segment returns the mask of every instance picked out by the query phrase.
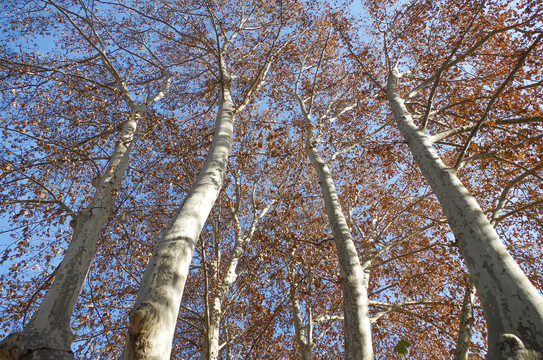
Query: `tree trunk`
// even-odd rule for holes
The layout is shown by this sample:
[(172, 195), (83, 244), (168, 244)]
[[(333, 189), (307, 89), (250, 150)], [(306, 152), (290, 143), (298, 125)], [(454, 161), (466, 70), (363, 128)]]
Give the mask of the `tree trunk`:
[(206, 360), (218, 360), (219, 348), (220, 322), (221, 320), (221, 307), (222, 303), (221, 299), (217, 296), (213, 296), (212, 301), (210, 308), (210, 314), (209, 325), (207, 331), (207, 339), (205, 352), (207, 355)]
[[(219, 357), (220, 324), (222, 317), (222, 304), (231, 287), (236, 280), (238, 275), (236, 272), (239, 261), (244, 251), (252, 239), (258, 222), (263, 218), (276, 202), (275, 199), (268, 203), (264, 209), (258, 215), (255, 213), (251, 224), (248, 231), (244, 237), (241, 233), (241, 227), (238, 215), (239, 209), (235, 210), (234, 214), (235, 242), (229, 256), (228, 262), (225, 271), (225, 275), (223, 279), (219, 281), (219, 274), (215, 272), (214, 277), (215, 283), (219, 282), (213, 292), (209, 314), (208, 326), (206, 336), (206, 347), (203, 353), (206, 360), (217, 360)], [(218, 271), (218, 265), (215, 270)]]
[(0, 359), (49, 359), (53, 360), (74, 358), (70, 348), (73, 341), (73, 336), (70, 326), (70, 320), (76, 303), (92, 261), (102, 229), (113, 211), (114, 202), (127, 166), (135, 132), (138, 123), (142, 116), (138, 109), (133, 111), (131, 117), (124, 125), (121, 135), (121, 140), (117, 141), (106, 171), (96, 186), (96, 191), (89, 205), (75, 217), (75, 223), (72, 238), (65, 256), (58, 269), (53, 283), (35, 314), (21, 332), (11, 334), (0, 343)]
[(311, 340), (311, 336), (310, 332), (312, 329), (311, 323), (307, 325), (309, 326), (304, 326), (296, 289), (295, 288), (291, 290), (292, 313), (293, 317), (295, 332), (295, 336), (296, 342), (299, 346), (300, 360), (312, 360), (312, 356), (314, 345), (313, 341)]
[[(488, 342), (489, 348), (487, 358), (491, 360), (504, 359), (513, 359), (514, 354), (534, 352), (543, 353), (543, 298), (511, 256), (474, 198), (457, 178), (455, 170), (446, 166), (436, 152), (424, 131), (417, 128), (402, 99), (397, 92), (396, 85), (399, 75), (396, 68), (388, 75), (387, 96), (399, 129), (409, 146), (415, 160), (439, 201), (444, 211), (453, 232), (482, 302), (488, 327)], [(517, 337), (513, 345), (509, 346), (511, 336)]]
[(366, 360), (373, 359), (373, 354), (370, 324), (368, 312), (368, 300), (367, 289), (369, 278), (369, 274), (363, 271), (358, 256), (352, 237), (336, 193), (335, 185), (327, 165), (321, 157), (313, 144), (308, 133), (306, 141), (306, 151), (314, 168), (317, 172), (326, 210), (331, 226), (341, 271), (342, 281), (344, 319), (345, 353), (345, 359), (352, 360)]
[(221, 188), (226, 171), (233, 135), (233, 107), (230, 90), (225, 83), (219, 93), (219, 106), (214, 137), (207, 157), (200, 173), (187, 196), (165, 231), (146, 268), (134, 306), (129, 315), (128, 333), (123, 356), (124, 359), (144, 359), (148, 360), (169, 359), (179, 309), (185, 284), (197, 239), (215, 202)]
[(454, 360), (468, 360), (469, 348), (470, 348), (471, 336), (472, 325), (474, 320), (473, 313), (473, 307), (475, 296), (475, 289), (471, 284), (467, 284), (461, 312), (460, 325), (456, 350)]
[[(212, 297), (209, 314), (210, 314), (208, 324), (205, 354), (207, 354), (206, 360), (217, 360), (219, 355), (220, 324), (222, 312), (222, 303), (228, 292), (231, 286), (235, 281), (237, 277), (236, 271), (239, 260), (249, 239), (244, 238), (238, 235), (233, 248), (230, 254), (225, 277), (215, 290)], [(239, 223), (235, 225), (239, 226)]]

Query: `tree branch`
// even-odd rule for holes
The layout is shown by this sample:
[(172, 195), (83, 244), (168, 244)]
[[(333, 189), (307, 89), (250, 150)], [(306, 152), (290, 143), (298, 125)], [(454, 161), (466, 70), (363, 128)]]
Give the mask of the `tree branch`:
[(521, 55), (517, 64), (500, 86), (493, 94), (478, 122), (471, 132), (461, 151), (456, 163), (454, 167), (455, 170), (458, 170), (462, 163), (464, 157), (470, 145), (472, 140), (480, 129), (487, 118), (491, 108), (502, 92), (505, 88), (512, 80), (517, 72), (523, 65), (525, 61), (528, 56), (537, 45), (543, 37), (543, 33), (541, 33), (527, 50)]

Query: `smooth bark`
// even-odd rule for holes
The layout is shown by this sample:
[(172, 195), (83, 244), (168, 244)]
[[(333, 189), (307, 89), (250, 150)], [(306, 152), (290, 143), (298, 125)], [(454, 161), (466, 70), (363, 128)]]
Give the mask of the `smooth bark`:
[[(238, 216), (239, 208), (234, 211), (235, 242), (229, 256), (224, 278), (219, 281), (215, 291), (213, 292), (209, 306), (209, 313), (208, 326), (206, 334), (206, 347), (204, 352), (202, 358), (209, 360), (216, 360), (219, 358), (220, 344), (220, 328), (222, 316), (222, 304), (227, 295), (238, 276), (237, 269), (240, 258), (252, 239), (258, 223), (275, 204), (276, 199), (270, 201), (264, 209), (258, 214), (255, 213), (251, 224), (246, 234), (242, 236), (240, 221)], [(218, 274), (215, 274), (215, 280), (218, 280)], [(238, 192), (237, 196), (241, 196)]]
[(73, 336), (70, 326), (70, 319), (94, 256), (98, 241), (102, 230), (106, 222), (112, 214), (116, 196), (120, 188), (122, 179), (127, 167), (137, 125), (147, 108), (134, 106), (130, 119), (124, 125), (120, 140), (116, 142), (114, 151), (105, 172), (98, 180), (95, 193), (89, 205), (76, 216), (72, 238), (65, 256), (58, 269), (52, 285), (38, 309), (21, 332), (11, 334), (0, 343), (0, 359), (74, 359), (73, 354), (70, 349), (73, 341)]
[(313, 356), (313, 352), (314, 344), (311, 334), (312, 330), (312, 324), (308, 324), (307, 326), (304, 326), (299, 302), (296, 289), (291, 290), (291, 302), (293, 319), (295, 331), (295, 340), (298, 345), (301, 360), (312, 360)]
[(463, 256), (482, 303), (488, 327), (488, 360), (530, 358), (535, 353), (543, 354), (543, 298), (511, 256), (474, 198), (459, 180), (454, 169), (447, 167), (442, 161), (433, 147), (428, 136), (415, 125), (402, 97), (398, 94), (396, 87), (400, 73), (394, 68), (389, 75), (387, 87), (387, 96), (399, 129), (409, 146), (415, 160), (439, 201), (443, 209), (458, 243), (458, 247)]
[(469, 349), (470, 347), (472, 326), (474, 321), (473, 312), (473, 308), (475, 296), (475, 289), (470, 283), (466, 287), (465, 294), (462, 307), (460, 319), (460, 324), (458, 337), (454, 360), (468, 360)]
[(308, 134), (306, 141), (306, 151), (314, 168), (318, 174), (321, 190), (325, 204), (325, 208), (331, 226), (341, 271), (342, 280), (344, 322), (345, 350), (345, 359), (352, 360), (366, 360), (373, 359), (373, 353), (370, 324), (368, 310), (368, 297), (367, 290), (369, 278), (369, 273), (365, 272), (361, 266), (351, 233), (340, 205), (333, 179), (328, 166), (321, 157), (312, 142), (311, 136)]
[(219, 104), (214, 137), (202, 170), (185, 199), (165, 231), (146, 268), (134, 306), (129, 315), (128, 333), (123, 355), (123, 359), (145, 359), (150, 360), (169, 359), (182, 295), (196, 243), (202, 229), (221, 189), (227, 166), (232, 143), (234, 115), (230, 89), (223, 83), (219, 92)]
[(209, 326), (207, 330), (207, 355), (205, 358), (208, 360), (214, 360), (218, 359), (219, 351), (219, 343), (220, 329), (222, 301), (218, 296), (213, 296), (210, 308), (210, 313)]

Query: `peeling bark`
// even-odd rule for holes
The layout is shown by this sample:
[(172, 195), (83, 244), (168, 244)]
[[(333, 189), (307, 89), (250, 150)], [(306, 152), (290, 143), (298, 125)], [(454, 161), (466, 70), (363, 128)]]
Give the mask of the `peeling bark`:
[(121, 139), (116, 143), (114, 151), (110, 159), (107, 169), (96, 185), (96, 191), (89, 205), (75, 217), (74, 231), (66, 254), (59, 267), (52, 285), (38, 309), (21, 332), (11, 334), (0, 343), (0, 358), (8, 360), (15, 359), (74, 359), (73, 354), (70, 349), (73, 341), (73, 336), (70, 326), (70, 319), (94, 256), (99, 238), (104, 225), (113, 212), (114, 203), (127, 167), (137, 125), (142, 117), (142, 109), (135, 108), (130, 118), (124, 125), (121, 135)]
[(367, 290), (369, 278), (369, 273), (365, 272), (361, 266), (355, 246), (338, 198), (334, 182), (327, 165), (321, 157), (315, 147), (311, 142), (311, 138), (308, 133), (306, 144), (306, 151), (319, 178), (319, 182), (325, 204), (325, 208), (331, 226), (341, 271), (342, 280), (344, 322), (345, 350), (345, 359), (369, 360), (373, 358), (373, 352), (368, 308), (369, 304)]
[[(295, 288), (291, 293), (291, 301), (293, 320), (294, 321), (295, 335), (296, 342), (299, 346), (300, 360), (312, 360), (313, 356), (313, 349), (315, 344), (311, 339), (311, 335), (306, 333), (306, 328), (303, 323), (300, 307), (297, 295), (297, 291)], [(311, 327), (309, 323), (308, 327)]]
[(467, 284), (461, 312), (459, 333), (457, 343), (454, 360), (468, 360), (469, 348), (470, 348), (472, 325), (474, 320), (473, 313), (473, 307), (475, 296), (475, 288), (471, 284)]
[(184, 288), (195, 246), (200, 233), (221, 189), (226, 170), (233, 137), (233, 105), (229, 88), (223, 83), (219, 96), (219, 104), (214, 137), (207, 157), (200, 173), (187, 196), (165, 231), (146, 268), (133, 310), (129, 313), (129, 328), (123, 356), (124, 359), (144, 359), (148, 360), (169, 359), (176, 322)]
[(222, 311), (222, 302), (217, 295), (213, 295), (210, 304), (208, 304), (209, 308), (209, 318), (207, 322), (207, 330), (204, 338), (204, 342), (205, 346), (202, 352), (201, 360), (215, 360), (219, 358), (219, 352), (220, 348), (219, 344), (220, 332), (220, 327)]
[(425, 132), (417, 128), (401, 97), (395, 89), (400, 73), (395, 69), (388, 75), (387, 96), (399, 129), (409, 146), (415, 160), (439, 201), (443, 209), (458, 243), (458, 247), (462, 254), (481, 299), (488, 327), (488, 360), (508, 359), (498, 346), (500, 335), (509, 334), (516, 336), (527, 350), (543, 354), (543, 298), (508, 252), (498, 235), (474, 198), (459, 180), (454, 169), (447, 167), (436, 152)]
[(208, 356), (202, 356), (208, 360), (215, 360), (219, 358), (220, 344), (219, 345), (220, 335), (220, 324), (222, 317), (222, 304), (231, 287), (236, 280), (238, 276), (236, 272), (239, 261), (244, 251), (252, 239), (257, 224), (274, 205), (277, 200), (271, 200), (268, 204), (258, 215), (254, 215), (251, 225), (245, 236), (240, 235), (241, 229), (237, 210), (234, 214), (234, 224), (236, 235), (235, 242), (230, 254), (226, 268), (224, 279), (218, 285), (212, 296), (208, 326), (205, 353)]

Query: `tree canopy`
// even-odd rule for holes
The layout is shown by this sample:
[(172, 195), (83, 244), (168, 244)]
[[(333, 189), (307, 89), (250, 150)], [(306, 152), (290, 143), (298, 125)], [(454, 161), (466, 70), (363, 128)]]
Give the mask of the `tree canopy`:
[[(379, 358), (456, 359), (494, 359), (543, 353), (543, 271), (540, 260), (543, 256), (543, 7), (538, 1), (386, 1), (134, 0), (6, 0), (0, 7), (0, 123), (2, 142), (0, 149), (0, 281), (1, 357), (15, 359), (40, 347), (46, 340), (29, 340), (25, 348), (12, 345), (50, 329), (58, 351), (83, 359), (137, 357), (156, 352), (175, 359), (364, 359)], [(164, 349), (152, 349), (153, 324), (163, 332), (172, 318)]]

